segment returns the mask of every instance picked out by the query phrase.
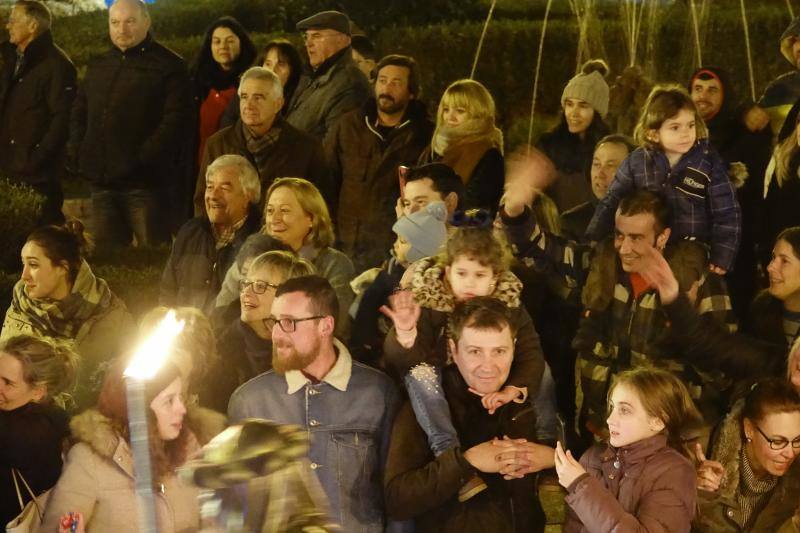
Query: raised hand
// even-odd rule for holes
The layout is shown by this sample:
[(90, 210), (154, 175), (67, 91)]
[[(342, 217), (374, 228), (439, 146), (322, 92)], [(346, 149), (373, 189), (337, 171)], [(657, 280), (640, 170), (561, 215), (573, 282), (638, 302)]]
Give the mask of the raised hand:
[(414, 329), (419, 319), (421, 312), (421, 308), (414, 300), (413, 293), (409, 290), (401, 290), (396, 292), (389, 297), (389, 306), (381, 306), (379, 310), (393, 322), (394, 326), (397, 331), (406, 332)]
[(672, 270), (663, 254), (653, 246), (648, 245), (639, 250), (641, 257), (639, 273), (649, 284), (658, 290), (662, 304), (669, 304), (675, 301), (679, 292), (679, 284)]
[(699, 463), (697, 467), (697, 489), (712, 492), (716, 492), (720, 488), (725, 472), (725, 468), (721, 463), (707, 459), (700, 444), (696, 442), (695, 447), (695, 454)]
[(531, 147), (522, 147), (506, 158), (505, 193), (502, 202), (506, 213), (510, 216), (517, 216), (521, 214), (526, 206), (531, 206), (537, 194), (548, 187), (555, 180), (556, 172), (553, 163), (541, 152)]

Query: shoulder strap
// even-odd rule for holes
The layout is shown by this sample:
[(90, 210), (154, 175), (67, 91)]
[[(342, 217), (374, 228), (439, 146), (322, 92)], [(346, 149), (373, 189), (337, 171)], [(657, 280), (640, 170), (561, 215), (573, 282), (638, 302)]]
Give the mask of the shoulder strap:
[(14, 481), (17, 496), (21, 510), (24, 510), (24, 507), (22, 498), (17, 480), (17, 476), (21, 480), (28, 493), (31, 497), (31, 500), (35, 506), (40, 519), (41, 521), (43, 518), (43, 513), (36, 496), (23, 476), (18, 469), (12, 469), (12, 477)]

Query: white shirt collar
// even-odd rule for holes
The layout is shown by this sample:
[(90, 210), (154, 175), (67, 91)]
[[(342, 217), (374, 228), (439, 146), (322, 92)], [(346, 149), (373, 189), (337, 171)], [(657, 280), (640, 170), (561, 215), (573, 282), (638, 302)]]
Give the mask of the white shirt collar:
[[(322, 380), (340, 391), (345, 392), (347, 388), (352, 372), (352, 358), (347, 349), (338, 339), (334, 338), (333, 343), (338, 356), (335, 364)], [(285, 373), (285, 377), (287, 384), (287, 393), (291, 395), (303, 388), (311, 380), (298, 370), (290, 370)]]

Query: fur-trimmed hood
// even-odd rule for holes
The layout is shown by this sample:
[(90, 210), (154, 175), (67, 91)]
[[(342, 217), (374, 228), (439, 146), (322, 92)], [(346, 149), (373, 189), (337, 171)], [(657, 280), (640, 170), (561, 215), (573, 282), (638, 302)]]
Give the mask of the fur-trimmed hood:
[[(414, 265), (414, 270), (411, 280), (411, 289), (418, 304), (422, 307), (446, 313), (452, 312), (455, 305), (455, 299), (445, 279), (445, 269), (437, 263), (434, 257), (418, 260)], [(499, 276), (495, 284), (495, 288), (490, 296), (496, 298), (511, 308), (518, 308), (520, 304), (520, 297), (522, 289), (522, 282), (510, 271), (504, 271)]]
[[(124, 447), (129, 447), (114, 427), (110, 419), (95, 409), (89, 409), (71, 419), (70, 426), (73, 438), (88, 445), (99, 455), (105, 458), (113, 458), (116, 452), (124, 442)], [(200, 407), (187, 407), (187, 413), (185, 420), (200, 445), (205, 444), (209, 441), (226, 427), (226, 417), (214, 411)]]

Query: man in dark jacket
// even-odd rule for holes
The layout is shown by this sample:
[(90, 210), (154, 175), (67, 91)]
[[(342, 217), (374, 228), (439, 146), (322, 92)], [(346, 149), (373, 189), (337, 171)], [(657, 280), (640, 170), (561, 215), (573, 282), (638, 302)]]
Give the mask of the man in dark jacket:
[(190, 121), (190, 98), (188, 76), (184, 61), (176, 54), (157, 42), (149, 35), (150, 19), (144, 3), (139, 0), (117, 0), (109, 10), (109, 34), (114, 47), (90, 61), (86, 75), (72, 111), (69, 147), (69, 154), (78, 171), (90, 181), (92, 188), (92, 218), (98, 245), (128, 245), (133, 232), (139, 245), (146, 245), (166, 237), (164, 229), (156, 227), (156, 209), (160, 198), (176, 185), (175, 180), (181, 173), (175, 168), (179, 158), (182, 130)]
[[(544, 530), (544, 515), (536, 493), (535, 476), (527, 475), (553, 466), (553, 448), (534, 443), (536, 413), (527, 398), (523, 403), (512, 402), (499, 407), (492, 414), (482, 405), (481, 397), (501, 390), (508, 378), (514, 355), (514, 326), (506, 306), (493, 298), (477, 297), (456, 306), (450, 320), (451, 330), (449, 344), (454, 364), (443, 369), (442, 384), (460, 446), (450, 448), (434, 458), (423, 430), (408, 401), (398, 413), (393, 427), (384, 477), (384, 484), (387, 512), (391, 518), (402, 520), (414, 519), (417, 532), (527, 532)], [(477, 475), (486, 483), (484, 489), (467, 492), (461, 488)], [(421, 369), (413, 377), (426, 383), (427, 373)]]
[[(329, 174), (326, 160), (320, 141), (314, 137), (295, 128), (280, 117), (279, 112), (283, 104), (283, 91), (279, 79), (271, 70), (261, 67), (252, 67), (241, 76), (238, 92), (240, 99), (240, 116), (234, 125), (221, 129), (207, 140), (195, 190), (195, 212), (198, 216), (204, 211), (203, 200), (205, 185), (205, 175), (207, 166), (218, 157), (225, 154), (238, 154), (248, 159), (257, 169), (261, 183), (261, 191), (265, 195), (273, 181), (280, 177), (302, 177), (314, 183), (326, 197), (330, 194)], [(264, 198), (260, 198), (258, 206), (263, 207)]]
[(289, 104), (286, 116), (287, 121), (294, 126), (323, 140), (335, 122), (345, 113), (362, 105), (369, 96), (369, 83), (352, 58), (350, 24), (349, 17), (337, 11), (323, 11), (297, 23), (297, 30), (303, 32), (311, 72), (301, 78)]
[(54, 42), (50, 29), (52, 18), (49, 10), (42, 2), (31, 0), (19, 0), (13, 8), (7, 26), (10, 41), (0, 44), (0, 177), (31, 186), (45, 197), (41, 223), (58, 223), (64, 220), (61, 208), (63, 197), (59, 180), (64, 145), (66, 141), (70, 111), (76, 88), (76, 70), (69, 58)]
[(427, 119), (424, 105), (417, 100), (420, 94), (417, 65), (413, 58), (397, 55), (383, 57), (378, 66), (373, 99), (368, 100), (363, 106), (344, 115), (331, 129), (325, 141), (325, 150), (332, 167), (334, 185), (338, 195), (336, 217), (339, 248), (353, 260), (359, 270), (379, 265), (386, 256), (392, 241), (391, 227), (396, 219), (395, 205), (400, 193), (398, 166), (412, 166), (430, 141), (434, 125)]
[(210, 314), (226, 273), (233, 262), (239, 249), (248, 236), (258, 231), (260, 218), (258, 211), (255, 207), (259, 201), (261, 187), (257, 172), (247, 159), (238, 155), (223, 155), (209, 165), (206, 172), (205, 213), (186, 222), (177, 234), (161, 279), (160, 304), (170, 307), (192, 306)]

